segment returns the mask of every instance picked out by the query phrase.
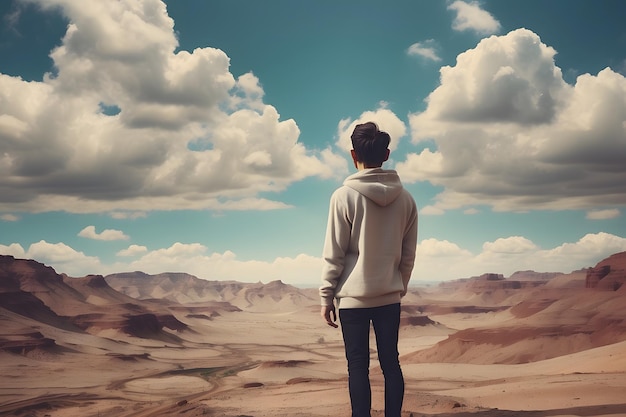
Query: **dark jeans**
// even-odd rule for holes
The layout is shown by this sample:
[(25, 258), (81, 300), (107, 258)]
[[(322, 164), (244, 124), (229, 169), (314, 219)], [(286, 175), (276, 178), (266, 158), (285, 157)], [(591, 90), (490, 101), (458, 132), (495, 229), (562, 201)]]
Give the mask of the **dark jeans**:
[(371, 417), (371, 390), (369, 378), (369, 366), (370, 360), (369, 339), (370, 321), (374, 326), (379, 362), (385, 379), (385, 417), (400, 417), (404, 393), (404, 381), (398, 357), (399, 355), (397, 347), (400, 317), (400, 303), (371, 308), (340, 309), (339, 313), (348, 365), (348, 376), (349, 388), (352, 410), (352, 417)]

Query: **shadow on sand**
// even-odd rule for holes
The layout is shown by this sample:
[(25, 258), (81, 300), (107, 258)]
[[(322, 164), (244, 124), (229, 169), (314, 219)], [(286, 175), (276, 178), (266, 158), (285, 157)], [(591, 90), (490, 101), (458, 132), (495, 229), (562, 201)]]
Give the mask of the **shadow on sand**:
[(516, 411), (495, 409), (471, 412), (440, 413), (434, 414), (412, 413), (408, 417), (427, 417), (431, 416), (442, 417), (545, 417), (568, 416), (588, 417), (607, 416), (626, 416), (626, 403), (619, 404), (588, 406), (546, 410), (534, 411)]

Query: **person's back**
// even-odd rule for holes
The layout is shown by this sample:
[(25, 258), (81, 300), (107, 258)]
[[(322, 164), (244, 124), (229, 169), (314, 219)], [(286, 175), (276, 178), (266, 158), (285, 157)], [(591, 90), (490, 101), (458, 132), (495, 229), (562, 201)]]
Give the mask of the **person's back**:
[[(328, 303), (332, 305), (332, 299), (337, 298), (339, 308), (375, 307), (400, 301), (401, 294), (405, 291), (413, 264), (416, 246), (406, 241), (411, 238), (411, 229), (416, 223), (416, 210), (413, 198), (402, 186), (396, 172), (378, 168), (367, 168), (359, 171), (346, 179), (343, 186), (336, 190), (331, 199), (331, 212), (328, 218), (334, 233), (327, 233), (323, 256), (326, 261), (324, 276), (333, 278), (322, 286), (321, 293)], [(335, 260), (336, 254), (342, 254), (342, 261)], [(342, 221), (349, 218), (349, 222)]]
[(417, 208), (411, 195), (404, 189), (396, 172), (382, 169), (382, 163), (388, 159), (389, 134), (380, 131), (373, 122), (356, 126), (352, 137), (353, 147), (352, 156), (358, 172), (348, 177), (331, 197), (326, 236), (323, 253), (324, 265), (320, 293), (322, 306), (321, 315), (330, 326), (337, 327), (334, 300), (337, 302), (348, 363), (350, 393), (353, 417), (370, 417), (371, 393), (369, 382), (369, 330), (371, 321), (376, 334), (379, 359), (385, 378), (385, 416), (399, 417), (404, 393), (404, 383), (398, 359), (397, 345), (400, 314), (400, 300), (406, 293), (414, 262), (417, 237)]

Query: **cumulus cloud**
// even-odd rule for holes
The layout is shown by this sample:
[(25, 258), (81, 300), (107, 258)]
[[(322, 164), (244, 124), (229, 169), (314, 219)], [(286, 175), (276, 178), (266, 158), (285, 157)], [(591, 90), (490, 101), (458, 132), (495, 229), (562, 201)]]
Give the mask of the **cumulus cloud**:
[[(140, 270), (147, 273), (154, 274), (165, 272), (186, 272), (203, 279), (214, 280), (233, 280), (243, 282), (267, 282), (278, 280), (294, 285), (317, 285), (322, 264), (320, 258), (302, 254), (293, 258), (285, 257), (280, 257), (270, 261), (248, 260), (240, 260), (231, 250), (223, 253), (208, 253), (208, 248), (198, 243), (188, 244), (178, 242), (169, 247), (146, 252), (143, 247), (132, 248), (133, 256), (141, 257), (128, 263), (118, 263), (105, 269), (110, 273), (122, 270)], [(124, 256), (131, 254), (124, 250)]]
[(31, 244), (26, 251), (22, 245), (15, 243), (8, 245), (0, 245), (0, 254), (12, 256), (16, 258), (29, 259), (33, 259), (39, 262), (52, 267), (59, 273), (65, 273), (72, 276), (82, 276), (97, 273), (102, 270), (102, 265), (98, 257), (88, 256), (63, 243), (50, 243), (42, 239), (41, 241)]
[(430, 39), (423, 42), (418, 42), (413, 44), (409, 47), (407, 51), (408, 55), (413, 56), (418, 56), (426, 59), (431, 61), (438, 62), (442, 59), (438, 56), (436, 44), (434, 40)]
[[(318, 152), (307, 149), (298, 141), (300, 131), (293, 120), (281, 120), (277, 109), (263, 102), (263, 90), (259, 80), (252, 72), (235, 77), (229, 72), (229, 58), (223, 51), (208, 46), (190, 51), (179, 50), (173, 20), (168, 16), (165, 4), (159, 0), (104, 2), (97, 0), (32, 0), (44, 9), (59, 8), (70, 22), (61, 43), (50, 53), (55, 69), (38, 82), (0, 74), (0, 192), (3, 196), (0, 211), (141, 212), (153, 210), (229, 208), (225, 201), (250, 201), (265, 191), (281, 191), (291, 183), (310, 176), (333, 176)], [(279, 202), (262, 201), (258, 206), (269, 209), (286, 207)]]
[(526, 238), (519, 236), (512, 236), (514, 237), (500, 238), (493, 242), (486, 242), (483, 246), (484, 252), (497, 253), (506, 253), (510, 254), (525, 253), (536, 250), (538, 248), (534, 243)]
[(5, 213), (5, 214), (0, 215), (0, 220), (6, 221), (9, 222), (13, 222), (19, 220), (19, 218), (17, 215), (9, 213)]
[(111, 229), (106, 229), (99, 233), (96, 232), (95, 226), (91, 225), (92, 226), (87, 226), (78, 233), (78, 236), (90, 239), (97, 240), (107, 241), (124, 240), (128, 240), (129, 236), (125, 235), (122, 231)]
[(477, 2), (453, 1), (448, 7), (448, 9), (454, 11), (456, 15), (452, 26), (454, 30), (461, 31), (472, 31), (482, 35), (486, 35), (496, 33), (500, 30), (500, 23), (488, 12), (482, 9), (479, 3)]
[(281, 280), (292, 285), (309, 286), (318, 285), (322, 263), (321, 258), (302, 254), (292, 257), (279, 257), (269, 261), (239, 259), (234, 252), (209, 253), (207, 246), (197, 243), (185, 243), (177, 242), (168, 247), (152, 250), (140, 245), (131, 245), (127, 248), (118, 252), (117, 256), (123, 258), (134, 258), (127, 261), (120, 261), (110, 264), (103, 264), (98, 257), (87, 256), (82, 252), (78, 251), (63, 243), (49, 243), (43, 240), (33, 244), (26, 251), (20, 244), (0, 245), (0, 254), (13, 256), (17, 258), (33, 259), (52, 267), (59, 273), (63, 273), (73, 276), (84, 276), (90, 274), (99, 274), (103, 275), (128, 271), (142, 271), (149, 274), (156, 274), (164, 272), (185, 272), (206, 280), (233, 280), (243, 282), (262, 282), (267, 283), (274, 280)]
[(615, 253), (626, 251), (626, 238), (606, 233), (586, 234), (576, 242), (567, 242), (553, 248), (543, 248), (526, 238), (519, 235), (484, 243), (481, 251), (477, 253), (464, 249), (453, 243), (434, 239), (423, 240), (418, 247), (416, 264), (412, 279), (425, 280), (443, 280), (463, 278), (480, 275), (484, 273), (500, 273), (507, 277), (515, 272), (525, 270), (533, 270), (539, 272), (560, 272), (567, 273), (584, 268), (593, 266), (603, 259)]
[(0, 254), (5, 255), (12, 256), (16, 258), (23, 258), (26, 256), (26, 252), (22, 246), (17, 243), (13, 243), (9, 245), (4, 245), (0, 244)]
[(116, 253), (117, 256), (126, 257), (131, 257), (140, 255), (147, 252), (148, 251), (147, 247), (141, 245), (137, 245), (133, 244), (134, 245), (131, 245), (127, 248)]
[[(57, 272), (75, 276), (94, 274), (104, 275), (126, 271), (141, 271), (151, 274), (166, 272), (186, 272), (203, 279), (214, 280), (233, 280), (243, 282), (267, 282), (278, 280), (294, 285), (316, 287), (319, 283), (322, 258), (302, 254), (292, 257), (278, 257), (272, 260), (240, 260), (234, 252), (209, 253), (207, 246), (197, 243), (175, 243), (168, 247), (150, 250), (144, 246), (132, 245), (116, 254), (120, 257), (133, 259), (104, 265), (99, 258), (88, 256), (62, 243), (49, 243), (43, 240), (33, 244), (26, 251), (20, 244), (0, 245), (0, 254), (23, 258), (33, 259), (53, 267)], [(480, 252), (474, 252), (450, 241), (433, 238), (423, 239), (418, 245), (416, 262), (412, 277), (413, 281), (458, 279), (489, 273), (500, 273), (506, 276), (522, 270), (534, 270), (538, 272), (570, 272), (595, 265), (601, 260), (615, 253), (626, 251), (626, 238), (606, 233), (586, 234), (576, 242), (567, 242), (552, 248), (542, 248), (524, 236), (513, 236), (484, 243)]]
[(185, 272), (203, 279), (214, 280), (233, 280), (243, 282), (269, 282), (275, 280), (281, 280), (292, 285), (317, 286), (322, 263), (320, 258), (302, 254), (292, 257), (278, 257), (271, 261), (249, 260), (241, 260), (231, 251), (220, 253), (208, 253), (208, 248), (202, 244), (177, 242), (168, 247), (152, 250), (140, 245), (131, 245), (127, 248), (118, 252), (117, 256), (135, 258), (127, 262), (116, 262), (112, 264), (104, 264), (96, 257), (87, 256), (63, 243), (49, 243), (43, 240), (33, 244), (26, 251), (20, 244), (0, 245), (0, 254), (13, 256), (19, 258), (33, 259), (52, 267), (59, 273), (63, 273), (73, 276), (84, 276), (90, 274), (99, 274), (104, 275), (127, 271), (142, 271), (149, 274), (156, 274), (164, 272)]
[(470, 252), (460, 247), (456, 244), (445, 240), (440, 240), (433, 238), (425, 239), (419, 244), (418, 253), (423, 260), (429, 259), (428, 260), (445, 258), (447, 259), (462, 258), (471, 256)]
[(585, 74), (578, 77), (575, 85), (565, 84), (560, 70), (554, 63), (555, 50), (541, 42), (537, 35), (527, 29), (519, 29), (502, 36), (493, 36), (483, 40), (474, 48), (459, 55), (455, 66), (442, 66), (440, 85), (427, 97), (427, 108), (422, 112), (409, 115), (412, 141), (425, 143), (427, 147), (418, 153), (411, 154), (396, 166), (406, 182), (428, 181), (445, 189), (436, 198), (435, 207), (443, 210), (480, 205), (490, 205), (496, 211), (524, 211), (536, 209), (558, 210), (565, 209), (594, 209), (600, 205), (626, 205), (626, 166), (623, 162), (626, 158), (626, 78), (608, 68), (595, 75)]

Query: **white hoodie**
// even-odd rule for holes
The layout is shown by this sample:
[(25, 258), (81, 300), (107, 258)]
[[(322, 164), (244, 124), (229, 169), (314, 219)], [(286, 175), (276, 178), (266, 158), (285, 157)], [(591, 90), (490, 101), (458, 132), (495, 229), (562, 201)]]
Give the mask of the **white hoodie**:
[(324, 263), (320, 293), (322, 305), (332, 305), (335, 297), (340, 308), (355, 308), (376, 307), (400, 302), (401, 297), (405, 294), (414, 264), (417, 239), (417, 210), (415, 202), (410, 193), (403, 188), (396, 171), (372, 168), (359, 171), (346, 179), (342, 187), (338, 188), (331, 197), (323, 255)]

